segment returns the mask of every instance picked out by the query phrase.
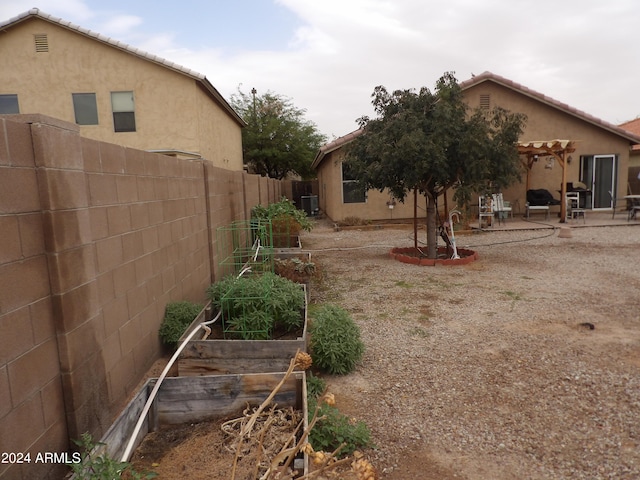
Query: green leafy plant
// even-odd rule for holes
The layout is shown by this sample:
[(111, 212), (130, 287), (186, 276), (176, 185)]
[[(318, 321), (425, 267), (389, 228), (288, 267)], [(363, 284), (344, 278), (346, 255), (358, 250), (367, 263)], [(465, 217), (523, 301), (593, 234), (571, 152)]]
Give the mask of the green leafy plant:
[(300, 258), (293, 257), (284, 259), (278, 258), (274, 258), (274, 270), (276, 274), (298, 283), (307, 283), (313, 278), (318, 278), (316, 264), (310, 261), (301, 260)]
[(178, 344), (180, 338), (188, 327), (196, 317), (202, 309), (202, 305), (186, 301), (180, 301), (178, 302), (171, 302), (166, 305), (165, 315), (159, 331), (159, 334), (164, 344), (174, 347)]
[(311, 337), (310, 348), (314, 365), (331, 374), (346, 374), (352, 371), (364, 353), (364, 345), (360, 337), (360, 330), (346, 310), (336, 305), (327, 304), (322, 306), (314, 312), (310, 330)]
[(252, 217), (263, 220), (271, 220), (272, 226), (274, 232), (296, 233), (301, 229), (309, 232), (313, 226), (313, 222), (307, 217), (305, 212), (297, 208), (293, 202), (282, 196), (280, 201), (266, 206), (260, 205), (255, 206), (252, 210)]
[(308, 397), (309, 419), (311, 419), (317, 407), (318, 408), (317, 417), (318, 418), (309, 435), (309, 440), (315, 451), (323, 451), (332, 452), (344, 443), (344, 446), (338, 451), (338, 457), (343, 457), (349, 455), (359, 448), (372, 446), (370, 429), (363, 421), (355, 421), (346, 415), (342, 413), (334, 406), (323, 403), (318, 404), (318, 399)]
[(214, 307), (222, 311), (225, 328), (242, 339), (268, 339), (274, 329), (282, 328), (286, 331), (291, 331), (302, 326), (304, 319), (303, 312), (305, 304), (305, 294), (300, 285), (269, 271), (260, 275), (253, 275), (237, 277), (232, 276), (226, 277), (219, 282), (212, 284), (206, 291)]
[(114, 460), (104, 453), (99, 454), (95, 452), (96, 448), (105, 444), (99, 442), (95, 443), (89, 433), (84, 433), (79, 440), (73, 440), (75, 444), (82, 449), (81, 455), (83, 461), (68, 464), (75, 476), (76, 480), (114, 480), (123, 477), (135, 480), (150, 479), (157, 477), (156, 472), (147, 472), (141, 473), (134, 470), (130, 463)]
[(270, 273), (269, 274), (273, 280), (273, 288), (271, 298), (271, 307), (274, 313), (275, 326), (283, 326), (286, 331), (290, 331), (300, 327), (303, 323), (303, 318), (302, 313), (305, 303), (305, 294), (303, 288), (298, 284), (286, 278)]
[(325, 380), (320, 377), (316, 376), (311, 372), (308, 372), (306, 376), (307, 394), (308, 399), (316, 399), (322, 395), (327, 388)]
[(234, 332), (238, 333), (244, 340), (265, 340), (270, 338), (271, 333), (273, 326), (273, 320), (269, 313), (263, 310), (249, 309), (236, 316), (229, 318), (225, 323), (226, 327)]

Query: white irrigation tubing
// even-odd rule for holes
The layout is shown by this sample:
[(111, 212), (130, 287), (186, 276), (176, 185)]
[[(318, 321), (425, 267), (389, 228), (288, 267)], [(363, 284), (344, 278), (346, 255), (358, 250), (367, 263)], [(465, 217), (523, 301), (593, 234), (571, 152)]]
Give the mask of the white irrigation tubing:
[[(133, 433), (129, 441), (126, 449), (121, 459), (122, 462), (127, 462), (138, 434), (161, 385), (168, 372), (186, 345), (195, 335), (201, 328), (205, 328), (209, 325), (217, 321), (221, 315), (222, 311), (221, 309), (212, 320), (200, 323), (187, 337), (178, 348), (166, 366), (156, 383), (145, 405), (136, 425)], [(258, 237), (253, 246), (255, 253), (252, 261), (256, 262), (261, 246)], [(243, 267), (238, 275), (239, 278), (245, 273), (252, 270), (248, 261)]]
[(381, 247), (388, 248), (393, 248), (398, 245), (374, 244), (361, 246), (353, 247), (330, 247), (322, 249), (303, 249), (304, 251), (309, 252), (316, 252), (337, 251), (343, 251), (356, 250)]
[(156, 383), (144, 407), (123, 455), (122, 454), (121, 462), (127, 462), (131, 453), (134, 444), (143, 423), (159, 389), (168, 372), (186, 345), (200, 329), (206, 327), (218, 320), (221, 314), (221, 310), (212, 320), (200, 323), (197, 328), (194, 328), (177, 350), (166, 366)]

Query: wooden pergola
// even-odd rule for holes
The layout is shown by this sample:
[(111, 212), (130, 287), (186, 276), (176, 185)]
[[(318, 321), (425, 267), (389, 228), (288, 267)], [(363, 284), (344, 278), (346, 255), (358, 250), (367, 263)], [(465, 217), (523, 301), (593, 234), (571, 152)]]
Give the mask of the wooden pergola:
[(575, 141), (569, 140), (557, 140), (542, 141), (520, 142), (518, 145), (518, 152), (521, 157), (527, 157), (521, 160), (527, 171), (526, 180), (526, 191), (530, 190), (530, 173), (533, 166), (534, 162), (543, 157), (553, 157), (562, 168), (560, 215), (560, 222), (564, 222), (566, 215), (566, 204), (565, 200), (566, 188), (566, 170), (565, 168), (567, 155), (576, 151)]

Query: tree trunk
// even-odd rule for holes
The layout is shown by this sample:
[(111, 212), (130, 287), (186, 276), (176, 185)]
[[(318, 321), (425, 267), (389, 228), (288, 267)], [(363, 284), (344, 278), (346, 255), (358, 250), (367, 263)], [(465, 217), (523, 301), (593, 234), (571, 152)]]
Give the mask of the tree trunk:
[(426, 222), (427, 236), (427, 257), (430, 259), (437, 259), (437, 219), (436, 204), (435, 199), (430, 193), (425, 194), (427, 206), (427, 218)]
[(418, 229), (417, 208), (417, 189), (414, 188), (414, 215), (413, 222), (414, 244), (414, 248), (417, 252), (418, 248)]

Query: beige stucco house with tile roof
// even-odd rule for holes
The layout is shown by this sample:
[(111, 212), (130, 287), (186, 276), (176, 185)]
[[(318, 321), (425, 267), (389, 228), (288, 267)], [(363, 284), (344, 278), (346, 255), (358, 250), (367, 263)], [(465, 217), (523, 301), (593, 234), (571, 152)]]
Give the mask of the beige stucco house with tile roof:
[[(604, 121), (517, 83), (488, 71), (460, 83), (466, 101), (471, 108), (491, 108), (499, 106), (508, 110), (526, 114), (528, 119), (521, 141), (547, 141), (555, 139), (573, 140), (577, 149), (568, 158), (566, 168), (566, 181), (590, 191), (585, 200), (587, 209), (603, 210), (612, 209), (611, 191), (620, 196), (626, 195), (627, 190), (631, 148), (640, 142), (640, 135)], [(386, 220), (390, 217), (387, 204), (390, 198), (388, 194), (371, 191), (357, 197), (351, 194), (353, 179), (349, 178), (347, 169), (343, 168), (344, 147), (359, 133), (355, 132), (322, 147), (316, 156), (313, 164), (318, 174), (320, 194), (319, 201), (320, 208), (334, 221), (339, 221), (347, 216), (354, 215), (372, 220)], [(541, 160), (534, 163), (530, 172), (531, 189), (546, 189), (559, 199), (562, 180), (562, 169), (554, 161)], [(523, 181), (503, 191), (504, 198), (513, 204), (516, 213), (523, 213), (526, 200), (526, 189), (523, 172)], [(413, 206), (410, 200), (407, 204), (394, 207), (394, 218), (413, 218)], [(424, 208), (424, 200), (418, 209)]]
[[(634, 194), (640, 194), (640, 144), (638, 144), (633, 146), (630, 155), (628, 177), (628, 191), (625, 193)], [(619, 125), (619, 126), (635, 135), (640, 136), (640, 118), (637, 118)]]
[(245, 123), (205, 76), (112, 39), (44, 13), (36, 8), (0, 24), (0, 114), (43, 114), (79, 124), (82, 136), (143, 150), (159, 151), (176, 156), (203, 157), (217, 166), (233, 170), (243, 170), (241, 131)]

